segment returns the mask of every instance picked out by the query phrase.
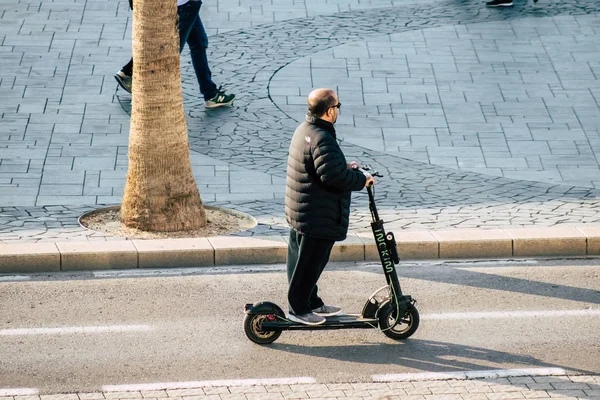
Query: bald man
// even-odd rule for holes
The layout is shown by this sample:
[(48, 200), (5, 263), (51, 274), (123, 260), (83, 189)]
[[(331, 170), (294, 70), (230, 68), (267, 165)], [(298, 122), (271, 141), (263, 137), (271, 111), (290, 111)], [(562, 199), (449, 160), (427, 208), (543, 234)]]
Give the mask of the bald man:
[(340, 307), (325, 304), (319, 296), (317, 282), (328, 261), (334, 243), (345, 239), (348, 231), (351, 196), (351, 191), (361, 190), (369, 183), (375, 183), (373, 177), (367, 177), (352, 167), (360, 167), (356, 162), (348, 163), (337, 141), (334, 125), (337, 120), (341, 105), (335, 92), (330, 89), (321, 88), (312, 91), (308, 97), (308, 112), (305, 121), (300, 124), (294, 133), (289, 150), (286, 185), (285, 213), (287, 221), (291, 227), (290, 231), (287, 260), (289, 314), (287, 319), (308, 325), (319, 325), (326, 321), (326, 317), (341, 313)]

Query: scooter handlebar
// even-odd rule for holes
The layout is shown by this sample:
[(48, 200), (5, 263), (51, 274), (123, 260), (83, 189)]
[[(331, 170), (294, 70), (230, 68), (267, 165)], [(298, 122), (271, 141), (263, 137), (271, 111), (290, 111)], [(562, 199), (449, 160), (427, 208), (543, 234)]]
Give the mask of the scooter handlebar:
[[(372, 177), (382, 177), (382, 175), (378, 173), (378, 172), (371, 169), (368, 165), (363, 165), (365, 166), (358, 167), (354, 166), (353, 169), (359, 171), (364, 174), (367, 178)], [(374, 184), (372, 181), (368, 183), (367, 188), (368, 189), (370, 189)]]
[(358, 167), (354, 166), (353, 169), (361, 172), (367, 177), (373, 176), (374, 177), (384, 177), (377, 171), (373, 170), (367, 165), (362, 165), (364, 166)]

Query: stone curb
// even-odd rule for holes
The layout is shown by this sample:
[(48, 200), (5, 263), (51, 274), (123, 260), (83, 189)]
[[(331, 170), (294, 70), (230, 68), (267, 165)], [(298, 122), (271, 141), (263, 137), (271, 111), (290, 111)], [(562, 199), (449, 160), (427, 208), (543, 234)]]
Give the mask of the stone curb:
[[(84, 242), (72, 242), (0, 244), (0, 273), (26, 273), (83, 270), (148, 268), (175, 268), (233, 265), (285, 263), (287, 251), (287, 237), (277, 236), (237, 237), (231, 236), (202, 238)], [(567, 256), (600, 256), (600, 226), (578, 227), (531, 228), (511, 229), (463, 229), (432, 231), (403, 231), (395, 234), (401, 260), (419, 260)], [(350, 234), (346, 240), (335, 244), (330, 261), (375, 261), (379, 259), (374, 240), (369, 233)]]

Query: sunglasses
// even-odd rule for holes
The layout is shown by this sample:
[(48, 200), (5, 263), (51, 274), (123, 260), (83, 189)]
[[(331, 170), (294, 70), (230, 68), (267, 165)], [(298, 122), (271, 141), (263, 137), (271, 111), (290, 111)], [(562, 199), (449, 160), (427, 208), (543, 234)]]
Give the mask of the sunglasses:
[(329, 108), (336, 108), (340, 109), (340, 108), (342, 104), (340, 103), (338, 103), (338, 104), (331, 107)]

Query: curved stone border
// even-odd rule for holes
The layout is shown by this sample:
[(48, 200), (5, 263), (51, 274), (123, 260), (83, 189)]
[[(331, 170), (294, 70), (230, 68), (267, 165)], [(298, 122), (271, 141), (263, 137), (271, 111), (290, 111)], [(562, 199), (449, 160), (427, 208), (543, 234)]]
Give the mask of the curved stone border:
[[(251, 222), (253, 226), (249, 228), (239, 232), (233, 232), (236, 233), (241, 233), (247, 230), (251, 230), (258, 225), (258, 221), (252, 216), (248, 214), (242, 212), (238, 210), (215, 206), (208, 205), (204, 205), (205, 210), (212, 210), (219, 211), (225, 214), (229, 214)], [(78, 217), (78, 223), (81, 227), (87, 231), (101, 233), (106, 233), (104, 232), (95, 230), (90, 228), (82, 222), (82, 219), (108, 210), (119, 210), (121, 206), (117, 205), (115, 206), (111, 206), (99, 208), (89, 211), (83, 214)], [(123, 238), (129, 240), (133, 240), (136, 238), (128, 237)]]

